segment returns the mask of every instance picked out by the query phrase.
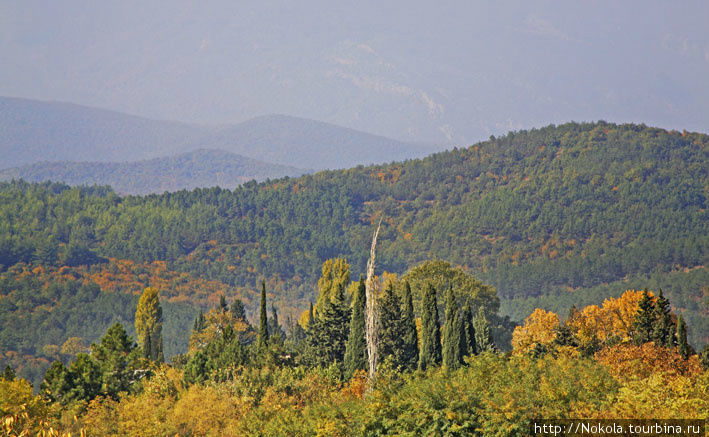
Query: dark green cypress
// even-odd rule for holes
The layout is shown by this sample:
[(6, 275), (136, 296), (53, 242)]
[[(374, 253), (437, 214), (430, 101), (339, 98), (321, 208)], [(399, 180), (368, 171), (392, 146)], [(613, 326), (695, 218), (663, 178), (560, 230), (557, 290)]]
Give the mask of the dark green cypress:
[(700, 357), (700, 362), (703, 367), (705, 370), (709, 370), (709, 342), (703, 349), (701, 354)]
[(447, 293), (446, 300), (446, 305), (445, 320), (443, 328), (443, 334), (442, 357), (443, 363), (446, 368), (452, 370), (457, 369), (460, 365), (462, 361), (461, 348), (460, 350), (461, 340), (461, 321), (458, 312), (458, 308), (453, 291), (452, 286), (450, 286)]
[(269, 333), (271, 338), (278, 338), (280, 342), (283, 339), (285, 335), (279, 323), (278, 318), (278, 314), (276, 308), (272, 303), (272, 315), (269, 321)]
[(368, 364), (365, 331), (365, 282), (363, 277), (361, 277), (357, 288), (353, 297), (352, 312), (350, 322), (350, 328), (344, 356), (344, 369), (347, 377), (351, 377), (356, 370), (365, 370)]
[(402, 359), (404, 346), (402, 316), (400, 299), (394, 291), (392, 283), (390, 282), (384, 292), (379, 305), (379, 316), (378, 349), (379, 359), (383, 362), (388, 359), (394, 367), (402, 366)]
[(404, 306), (402, 316), (402, 322), (404, 330), (403, 339), (402, 367), (408, 370), (414, 370), (418, 364), (419, 356), (418, 334), (417, 331), (413, 305), (412, 294), (410, 284), (406, 280), (404, 288)]
[(660, 290), (653, 309), (653, 315), (652, 340), (656, 345), (666, 347), (675, 347), (674, 334), (675, 328), (671, 318), (671, 310), (669, 301), (665, 298), (661, 289)]
[(423, 296), (421, 322), (422, 328), (421, 347), (418, 366), (419, 370), (425, 370), (431, 366), (435, 366), (441, 363), (441, 353), (440, 330), (438, 311), (436, 300), (436, 291), (432, 284), (429, 283)]
[(692, 353), (691, 347), (688, 342), (687, 335), (687, 326), (682, 316), (680, 315), (677, 322), (677, 337), (678, 351), (683, 359), (687, 360)]
[(8, 364), (7, 364), (2, 374), (0, 374), (0, 379), (3, 379), (7, 381), (11, 381), (15, 380), (16, 376), (16, 374), (13, 368)]
[(475, 330), (473, 324), (472, 306), (469, 302), (464, 308), (461, 314), (462, 328), (464, 333), (465, 347), (462, 352), (464, 356), (475, 355), (479, 352), (475, 340)]
[(202, 310), (200, 308), (200, 310), (195, 320), (193, 327), (193, 332), (202, 332), (203, 330), (206, 326), (206, 321)]
[(636, 344), (641, 344), (652, 341), (653, 336), (654, 318), (654, 304), (653, 300), (650, 296), (646, 288), (643, 292), (643, 296), (638, 305), (639, 307), (635, 317), (633, 325), (634, 329), (634, 340)]
[(269, 338), (268, 325), (266, 306), (266, 297), (265, 282), (262, 281), (261, 299), (260, 306), (260, 321), (258, 337), (258, 348), (264, 348), (268, 343)]
[(308, 317), (308, 328), (310, 328), (313, 326), (314, 320), (314, 313), (313, 304), (314, 303), (310, 302)]

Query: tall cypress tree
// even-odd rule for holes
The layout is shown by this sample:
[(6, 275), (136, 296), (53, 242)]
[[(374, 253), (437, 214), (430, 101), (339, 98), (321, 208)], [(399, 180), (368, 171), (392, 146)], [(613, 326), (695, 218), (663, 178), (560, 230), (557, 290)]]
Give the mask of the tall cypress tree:
[(219, 308), (221, 312), (227, 312), (228, 310), (228, 306), (226, 302), (225, 296), (222, 294), (220, 297)]
[(446, 305), (445, 320), (443, 330), (442, 358), (444, 366), (448, 369), (453, 370), (459, 367), (462, 361), (461, 348), (461, 321), (458, 312), (458, 308), (451, 284), (448, 290), (446, 298)]
[(269, 334), (272, 339), (277, 338), (279, 339), (279, 341), (283, 339), (285, 335), (283, 330), (280, 325), (278, 319), (278, 314), (275, 306), (272, 303), (272, 314), (271, 318), (268, 323), (269, 323)]
[(477, 346), (475, 340), (475, 330), (473, 324), (473, 318), (471, 305), (469, 302), (463, 309), (461, 316), (461, 320), (465, 343), (465, 347), (462, 351), (463, 356), (474, 355), (478, 353)]
[(476, 345), (478, 349), (479, 353), (490, 351), (495, 351), (496, 348), (489, 329), (489, 323), (485, 315), (483, 307), (480, 307), (473, 321), (475, 332)]
[(700, 356), (700, 362), (701, 364), (705, 370), (709, 370), (709, 342), (703, 349)]
[(266, 297), (265, 282), (262, 281), (261, 299), (260, 306), (260, 322), (258, 336), (258, 348), (264, 348), (268, 344), (269, 336), (267, 315), (266, 306)]
[(203, 313), (202, 309), (201, 308), (195, 320), (193, 327), (193, 332), (202, 332), (206, 326), (206, 320)]
[(310, 328), (313, 326), (314, 320), (314, 313), (313, 304), (311, 301), (310, 303), (308, 315), (308, 328)]
[(410, 284), (406, 280), (404, 288), (404, 306), (402, 314), (402, 322), (404, 331), (403, 338), (402, 367), (408, 370), (412, 370), (416, 368), (419, 358), (419, 353), (418, 336), (415, 318)]
[(379, 305), (379, 356), (381, 361), (388, 360), (396, 367), (403, 365), (402, 360), (404, 345), (403, 339), (404, 331), (402, 322), (401, 301), (394, 291), (392, 283), (390, 282), (384, 292)]
[(352, 312), (350, 322), (350, 328), (344, 356), (344, 369), (347, 377), (351, 377), (356, 370), (366, 370), (368, 364), (365, 333), (365, 282), (362, 276), (353, 297)]
[(677, 322), (677, 337), (678, 351), (683, 359), (687, 360), (692, 353), (692, 349), (688, 342), (687, 335), (687, 326), (682, 316), (680, 315)]
[(438, 312), (436, 300), (436, 291), (432, 284), (429, 283), (423, 296), (421, 321), (422, 327), (421, 347), (418, 366), (419, 370), (425, 370), (430, 367), (440, 364), (442, 359), (441, 354), (440, 329)]
[(634, 329), (634, 340), (636, 344), (642, 344), (653, 340), (654, 317), (654, 302), (646, 288), (643, 292), (643, 296), (638, 304), (638, 311), (636, 314), (633, 325)]

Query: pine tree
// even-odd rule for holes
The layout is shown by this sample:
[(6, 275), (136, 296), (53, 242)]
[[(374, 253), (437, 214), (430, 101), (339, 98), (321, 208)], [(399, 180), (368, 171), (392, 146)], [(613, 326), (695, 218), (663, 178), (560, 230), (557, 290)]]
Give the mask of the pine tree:
[(671, 310), (669, 301), (665, 298), (661, 289), (660, 290), (653, 309), (652, 341), (654, 341), (656, 345), (666, 347), (674, 347), (675, 344), (673, 336), (675, 329), (671, 319)]
[(692, 353), (692, 349), (688, 342), (687, 335), (687, 326), (682, 316), (680, 315), (677, 322), (677, 337), (678, 351), (683, 359), (687, 360)]
[(379, 305), (379, 355), (381, 363), (387, 360), (395, 367), (403, 366), (404, 334), (404, 327), (402, 322), (401, 301), (394, 291), (392, 283), (390, 282), (384, 292)]
[(421, 322), (422, 328), (421, 347), (418, 366), (419, 370), (425, 370), (430, 367), (440, 364), (442, 359), (441, 352), (440, 329), (438, 311), (436, 300), (436, 292), (433, 286), (429, 283), (423, 297)]
[(278, 318), (278, 314), (275, 306), (272, 303), (272, 315), (269, 321), (269, 334), (272, 339), (277, 339), (278, 342), (282, 341), (285, 336), (285, 334), (279, 323)]
[(647, 289), (643, 290), (643, 296), (638, 305), (638, 310), (633, 324), (634, 330), (634, 340), (636, 344), (642, 344), (653, 340), (654, 315), (654, 302)]
[(479, 353), (490, 351), (495, 351), (496, 349), (495, 345), (490, 332), (489, 323), (485, 315), (483, 307), (480, 307), (477, 314), (474, 318), (473, 322), (475, 331), (475, 337), (476, 343)]
[(16, 376), (16, 374), (13, 368), (8, 364), (7, 364), (4, 370), (0, 375), (0, 379), (6, 380), (7, 381), (11, 381), (15, 380)]
[(159, 300), (159, 291), (155, 288), (147, 287), (144, 291), (139, 300), (135, 316), (135, 327), (139, 343), (143, 349), (143, 356), (150, 360), (162, 362), (165, 358), (161, 358), (162, 354), (162, 310)]
[(442, 360), (444, 365), (447, 369), (453, 370), (458, 368), (462, 362), (461, 345), (461, 322), (458, 311), (458, 308), (453, 291), (452, 286), (449, 286), (446, 298), (446, 305), (445, 320), (443, 328)]
[(402, 315), (402, 323), (404, 328), (403, 339), (402, 367), (408, 370), (412, 370), (416, 368), (419, 358), (419, 353), (418, 336), (414, 312), (411, 288), (407, 280), (404, 285), (404, 307)]
[(260, 305), (260, 320), (258, 336), (258, 345), (259, 349), (263, 349), (267, 346), (269, 338), (268, 324), (266, 306), (266, 297), (265, 282), (262, 280), (261, 300)]
[[(101, 389), (103, 393), (116, 399), (119, 393), (130, 389), (135, 379), (134, 372), (139, 366), (137, 354), (140, 352), (136, 349), (131, 337), (128, 336), (123, 326), (118, 322), (110, 327), (99, 343), (92, 345), (92, 355), (101, 370), (102, 378), (102, 384)], [(149, 343), (149, 348), (156, 347), (161, 342), (161, 338), (154, 342)], [(153, 353), (156, 361), (162, 351), (149, 349)], [(147, 334), (144, 338), (151, 338)]]
[(365, 282), (363, 277), (361, 277), (357, 288), (354, 293), (351, 314), (349, 333), (344, 356), (344, 368), (346, 377), (350, 377), (358, 370), (366, 370), (368, 364), (365, 334)]
[(245, 322), (247, 321), (246, 316), (245, 308), (243, 303), (240, 299), (236, 298), (232, 304), (230, 309), (234, 320), (241, 320)]
[(475, 355), (479, 352), (475, 340), (475, 330), (473, 324), (472, 306), (469, 302), (464, 308), (461, 314), (462, 329), (464, 334), (463, 337), (465, 341), (465, 348), (462, 350), (463, 356)]

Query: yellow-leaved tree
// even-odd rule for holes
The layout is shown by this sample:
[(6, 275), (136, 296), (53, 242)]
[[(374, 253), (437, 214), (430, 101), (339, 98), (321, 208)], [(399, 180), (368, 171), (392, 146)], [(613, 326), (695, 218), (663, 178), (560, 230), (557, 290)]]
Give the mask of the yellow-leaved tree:
[(155, 361), (164, 362), (162, 339), (162, 311), (159, 300), (159, 292), (156, 288), (150, 287), (146, 287), (143, 292), (138, 303), (135, 316), (135, 326), (139, 344), (142, 348), (144, 357)]
[(512, 345), (514, 353), (524, 353), (533, 350), (536, 344), (549, 345), (553, 342), (556, 336), (556, 331), (559, 325), (559, 318), (557, 314), (537, 308), (532, 313), (525, 321), (524, 325), (516, 327), (513, 332), (512, 339)]

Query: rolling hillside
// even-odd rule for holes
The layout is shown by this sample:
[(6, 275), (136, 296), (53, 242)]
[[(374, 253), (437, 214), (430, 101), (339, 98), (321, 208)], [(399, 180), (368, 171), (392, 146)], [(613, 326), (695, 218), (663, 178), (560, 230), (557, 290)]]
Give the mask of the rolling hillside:
[(232, 189), (241, 184), (253, 179), (260, 181), (287, 176), (298, 176), (308, 172), (294, 167), (266, 163), (239, 155), (218, 150), (197, 150), (177, 155), (134, 162), (109, 163), (93, 162), (41, 162), (0, 171), (0, 180), (22, 179), (33, 182), (52, 181), (62, 182), (72, 185), (110, 185), (118, 194), (146, 194), (214, 186)]
[[(443, 259), (461, 267), (497, 289), (503, 312), (520, 321), (538, 305), (564, 315), (571, 305), (583, 306), (621, 295), (628, 288), (662, 288), (676, 312), (688, 320), (690, 341), (699, 348), (709, 340), (709, 135), (601, 122), (555, 126), (516, 132), (462, 149), (435, 154), (420, 160), (326, 172), (260, 183), (247, 183), (232, 191), (215, 188), (138, 197), (119, 197), (106, 187), (74, 188), (58, 184), (0, 183), (0, 263), (6, 268), (24, 262), (14, 269), (31, 276), (34, 266), (60, 267), (92, 264), (92, 272), (108, 269), (101, 256), (141, 263), (164, 261), (167, 270), (222, 283), (227, 297), (254, 292), (264, 278), (283, 319), (296, 317), (311, 303), (323, 260), (345, 256), (352, 265), (353, 278), (364, 272), (371, 234), (379, 217), (384, 217), (377, 271), (403, 273), (424, 260)], [(22, 339), (7, 331), (5, 348), (17, 348)], [(3, 299), (7, 309), (29, 306)], [(3, 274), (6, 281), (22, 280), (9, 271)]]

